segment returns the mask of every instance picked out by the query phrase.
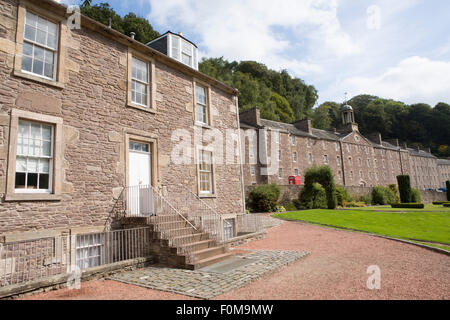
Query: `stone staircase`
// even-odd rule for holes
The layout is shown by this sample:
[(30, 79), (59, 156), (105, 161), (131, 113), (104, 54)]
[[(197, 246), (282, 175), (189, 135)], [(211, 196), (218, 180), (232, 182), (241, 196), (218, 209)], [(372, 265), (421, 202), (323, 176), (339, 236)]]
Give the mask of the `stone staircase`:
[(156, 263), (164, 266), (194, 270), (222, 261), (228, 258), (232, 255), (227, 246), (219, 244), (206, 233), (201, 230), (195, 230), (188, 222), (178, 215), (160, 215), (149, 217), (123, 217), (120, 224), (125, 228), (144, 227), (149, 227), (150, 231), (150, 252), (154, 257)]

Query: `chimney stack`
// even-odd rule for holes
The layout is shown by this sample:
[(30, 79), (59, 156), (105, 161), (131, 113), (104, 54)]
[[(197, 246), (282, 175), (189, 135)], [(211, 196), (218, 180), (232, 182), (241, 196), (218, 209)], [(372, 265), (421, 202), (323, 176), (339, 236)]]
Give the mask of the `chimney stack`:
[(240, 121), (249, 125), (251, 125), (255, 127), (260, 127), (261, 125), (260, 110), (257, 108), (259, 107), (255, 107), (251, 109), (243, 112), (239, 114)]
[(182, 38), (183, 37), (183, 33), (181, 32), (179, 32), (179, 34)]
[(112, 28), (112, 19), (110, 16), (108, 19), (108, 28)]
[(130, 35), (132, 39), (136, 39), (135, 38), (136, 33), (135, 32), (131, 32)]
[(307, 132), (310, 134), (312, 134), (312, 129), (311, 120), (307, 118), (301, 120), (299, 120), (293, 123), (294, 126), (298, 129), (302, 131)]

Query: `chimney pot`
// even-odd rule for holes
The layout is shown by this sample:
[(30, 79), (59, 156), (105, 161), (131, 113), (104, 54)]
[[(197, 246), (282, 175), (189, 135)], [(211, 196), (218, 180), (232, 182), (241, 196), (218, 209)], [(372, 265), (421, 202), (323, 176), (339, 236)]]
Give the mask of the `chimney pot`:
[(178, 33), (180, 34), (178, 35), (183, 36), (183, 33), (181, 32)]
[(131, 32), (130, 35), (132, 39), (136, 39), (135, 38), (136, 33), (135, 32)]

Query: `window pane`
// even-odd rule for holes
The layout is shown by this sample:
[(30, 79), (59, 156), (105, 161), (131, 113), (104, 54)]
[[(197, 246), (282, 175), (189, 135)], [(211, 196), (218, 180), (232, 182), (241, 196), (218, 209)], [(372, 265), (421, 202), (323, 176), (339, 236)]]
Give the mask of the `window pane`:
[(196, 90), (197, 102), (206, 105), (206, 92), (205, 88), (197, 86), (196, 85)]
[(49, 189), (49, 174), (40, 174), (39, 177), (39, 189)]
[(33, 65), (33, 71), (31, 72), (41, 75), (43, 74), (43, 62), (39, 60), (34, 60)]
[(25, 187), (25, 179), (26, 175), (27, 174), (23, 173), (16, 172), (15, 179), (15, 188), (20, 189), (24, 189)]
[(57, 37), (55, 33), (55, 35), (53, 34), (48, 34), (47, 42), (47, 46), (51, 48), (56, 50), (57, 48)]
[(23, 45), (23, 55), (26, 55), (32, 57), (33, 53), (33, 45), (26, 42), (24, 42)]
[(26, 14), (26, 24), (32, 26), (36, 26), (37, 24), (37, 20), (38, 20), (37, 16), (27, 11)]
[(40, 159), (39, 162), (39, 172), (42, 173), (49, 173), (49, 164), (50, 160), (48, 159)]
[(49, 141), (43, 141), (42, 144), (42, 154), (40, 155), (45, 156), (51, 156), (51, 142)]
[(49, 77), (47, 78), (52, 78), (53, 76), (53, 64), (49, 64), (45, 63), (44, 68), (44, 76)]
[(39, 29), (38, 28), (36, 35), (36, 42), (43, 45), (46, 45), (46, 36), (47, 36), (46, 32)]
[(28, 158), (27, 165), (27, 171), (30, 172), (37, 173), (38, 171), (38, 159), (30, 158)]
[(30, 72), (32, 72), (32, 58), (25, 56), (23, 56), (22, 61), (22, 70)]
[(36, 29), (30, 26), (26, 25), (25, 27), (25, 31), (24, 38), (31, 41), (35, 41), (36, 35)]
[(27, 178), (27, 189), (37, 189), (38, 187), (38, 174), (36, 173), (28, 173)]
[(16, 172), (26, 172), (27, 166), (26, 162), (26, 158), (24, 157), (17, 157), (16, 162)]

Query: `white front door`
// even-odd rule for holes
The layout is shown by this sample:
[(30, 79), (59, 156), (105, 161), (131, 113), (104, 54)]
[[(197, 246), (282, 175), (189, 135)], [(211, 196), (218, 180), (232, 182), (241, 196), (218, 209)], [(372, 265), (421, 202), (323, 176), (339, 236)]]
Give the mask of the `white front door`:
[(130, 141), (129, 146), (129, 171), (128, 206), (129, 212), (130, 214), (140, 216), (153, 214), (153, 202), (151, 182), (151, 161), (150, 144), (133, 141)]

